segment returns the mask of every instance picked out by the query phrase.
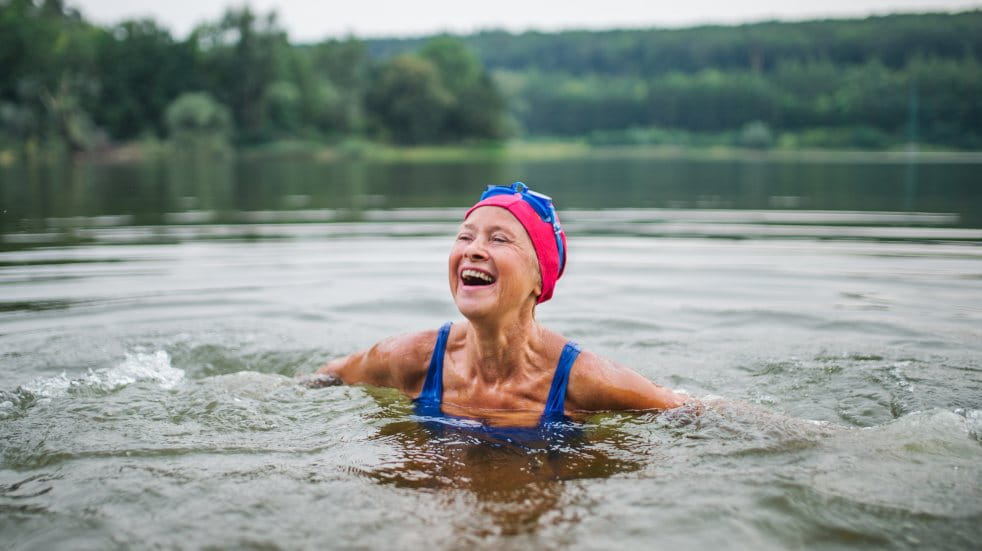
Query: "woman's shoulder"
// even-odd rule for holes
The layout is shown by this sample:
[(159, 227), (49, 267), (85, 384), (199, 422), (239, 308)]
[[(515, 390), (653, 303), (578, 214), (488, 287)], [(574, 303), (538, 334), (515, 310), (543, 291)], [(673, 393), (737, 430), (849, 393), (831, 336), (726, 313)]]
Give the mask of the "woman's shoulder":
[(579, 348), (579, 344), (565, 336), (558, 333), (550, 329), (543, 327), (540, 330), (540, 338), (548, 355), (554, 355), (557, 359), (567, 345), (573, 345)]
[(594, 386), (608, 380), (612, 377), (630, 370), (576, 343), (579, 353), (572, 369), (571, 376), (575, 378), (577, 383), (583, 383)]
[(639, 373), (587, 349), (582, 349), (571, 371), (567, 394), (568, 405), (573, 409), (586, 411), (668, 409), (682, 405), (684, 397), (651, 381)]
[(366, 353), (367, 375), (362, 381), (372, 385), (394, 387), (410, 395), (416, 394), (421, 389), (431, 355), (437, 338), (438, 330), (433, 329), (389, 337), (373, 345)]
[(393, 336), (380, 341), (373, 347), (378, 356), (383, 357), (392, 365), (407, 368), (418, 367), (425, 368), (427, 362), (432, 354), (438, 335), (438, 329), (430, 329), (417, 332)]

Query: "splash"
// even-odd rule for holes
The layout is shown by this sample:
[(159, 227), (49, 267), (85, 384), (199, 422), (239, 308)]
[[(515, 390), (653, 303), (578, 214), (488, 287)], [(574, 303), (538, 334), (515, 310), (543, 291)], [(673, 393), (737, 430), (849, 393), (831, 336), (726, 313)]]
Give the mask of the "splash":
[(982, 410), (974, 409), (970, 409), (966, 410), (960, 408), (955, 410), (956, 413), (965, 417), (969, 434), (978, 442), (982, 443)]
[(83, 377), (71, 378), (64, 373), (57, 376), (38, 378), (20, 387), (20, 391), (38, 398), (53, 398), (63, 396), (73, 391), (87, 389), (108, 392), (114, 391), (139, 381), (149, 381), (156, 382), (164, 389), (172, 388), (184, 379), (185, 371), (172, 366), (170, 357), (163, 349), (149, 353), (137, 352), (127, 355), (122, 363), (111, 368), (90, 369)]

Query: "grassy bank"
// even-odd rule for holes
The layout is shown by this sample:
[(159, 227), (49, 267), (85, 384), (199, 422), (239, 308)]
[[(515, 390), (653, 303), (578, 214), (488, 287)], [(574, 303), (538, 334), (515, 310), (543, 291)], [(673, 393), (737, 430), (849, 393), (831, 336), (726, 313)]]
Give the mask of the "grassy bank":
[[(810, 148), (785, 148), (759, 149), (725, 145), (702, 146), (652, 145), (594, 145), (585, 140), (571, 141), (534, 140), (530, 141), (513, 141), (495, 146), (469, 146), (463, 145), (400, 147), (372, 145), (360, 154), (361, 159), (380, 162), (464, 162), (506, 160), (526, 161), (574, 159), (673, 158), (716, 160), (738, 160), (750, 158), (765, 160), (789, 160), (843, 162), (894, 162), (915, 160), (921, 162), (982, 162), (982, 152), (953, 151), (936, 149), (926, 150), (915, 149), (869, 150)], [(322, 158), (345, 158), (343, 152), (328, 148), (318, 155)]]
[(361, 161), (367, 162), (454, 163), (512, 161), (541, 161), (588, 158), (593, 159), (660, 158), (668, 159), (741, 160), (745, 159), (826, 162), (939, 162), (982, 163), (982, 151), (958, 151), (920, 146), (881, 150), (846, 149), (806, 147), (774, 147), (765, 149), (723, 144), (680, 145), (666, 144), (597, 144), (586, 138), (573, 139), (538, 138), (497, 143), (415, 146), (399, 146), (352, 140), (336, 144), (291, 140), (238, 148), (189, 148), (158, 141), (130, 142), (70, 156), (58, 148), (43, 148), (30, 150), (0, 149), (0, 166), (13, 164), (23, 159), (49, 161), (70, 160), (105, 163), (129, 163), (144, 162), (174, 155), (192, 154), (196, 156), (280, 160), (291, 159), (322, 162)]

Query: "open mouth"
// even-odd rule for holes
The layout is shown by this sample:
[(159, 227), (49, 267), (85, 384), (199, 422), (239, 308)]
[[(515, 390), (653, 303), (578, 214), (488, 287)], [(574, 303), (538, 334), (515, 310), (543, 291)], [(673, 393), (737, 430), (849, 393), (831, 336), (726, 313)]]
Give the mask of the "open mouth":
[(465, 286), (485, 286), (493, 284), (495, 282), (495, 278), (491, 275), (482, 271), (471, 269), (464, 269), (461, 273), (461, 280)]

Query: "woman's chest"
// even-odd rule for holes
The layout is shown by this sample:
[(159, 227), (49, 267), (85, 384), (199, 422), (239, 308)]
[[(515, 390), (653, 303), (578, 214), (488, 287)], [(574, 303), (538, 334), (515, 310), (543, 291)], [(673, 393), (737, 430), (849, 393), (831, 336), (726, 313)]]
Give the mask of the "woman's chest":
[(527, 369), (514, 369), (510, 376), (495, 379), (480, 376), (475, 370), (466, 365), (449, 363), (444, 369), (442, 402), (445, 408), (449, 406), (465, 409), (492, 411), (525, 411), (541, 414), (549, 397), (551, 378), (550, 374), (534, 372)]

